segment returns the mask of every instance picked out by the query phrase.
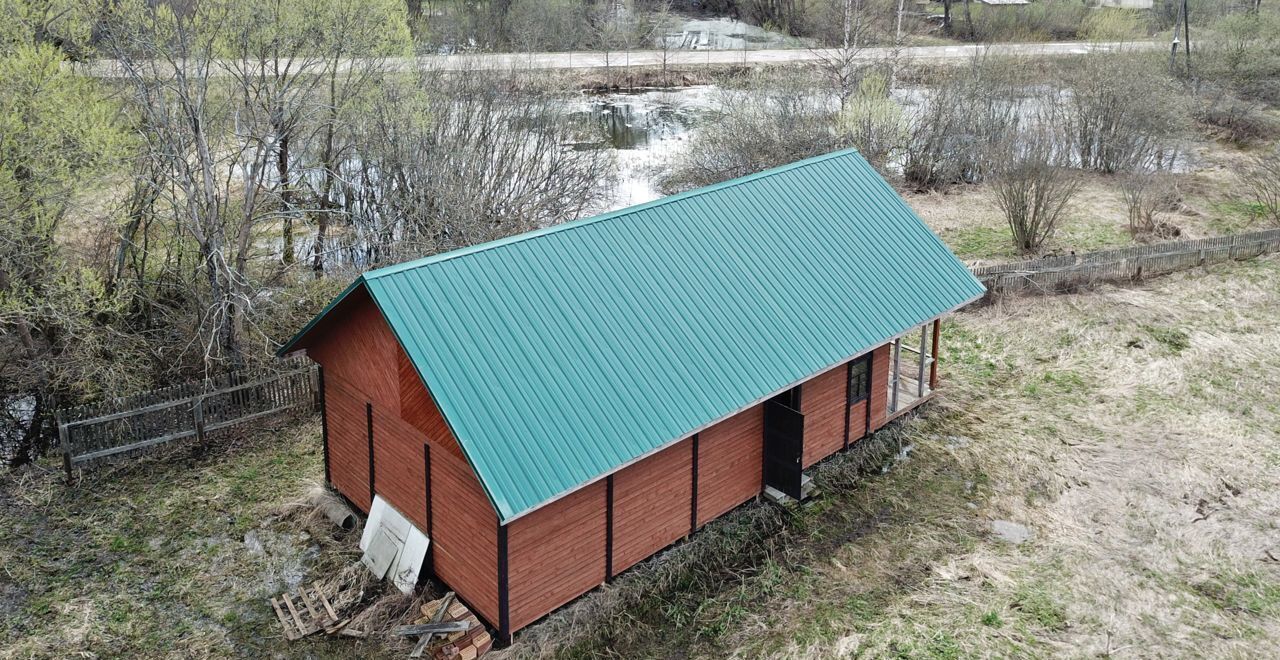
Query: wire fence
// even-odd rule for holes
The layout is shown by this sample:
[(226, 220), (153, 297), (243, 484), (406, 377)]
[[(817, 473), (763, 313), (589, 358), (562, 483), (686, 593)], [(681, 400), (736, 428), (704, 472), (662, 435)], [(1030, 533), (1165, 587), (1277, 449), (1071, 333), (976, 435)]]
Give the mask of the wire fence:
[(319, 406), (321, 394), (319, 367), (303, 356), (281, 362), (276, 369), (236, 371), (215, 378), (58, 411), (57, 424), (63, 463), (69, 480), (74, 468), (89, 466), (105, 460), (139, 454), (175, 441), (194, 438), (197, 442), (205, 443), (210, 433), (290, 411), (313, 409)]
[(1132, 281), (1214, 263), (1254, 258), (1270, 252), (1280, 251), (1280, 229), (1276, 229), (1211, 238), (1151, 244), (1137, 247), (1041, 258), (972, 268), (972, 272), (989, 290), (988, 296), (1015, 293), (1049, 293), (1073, 290), (1102, 282)]

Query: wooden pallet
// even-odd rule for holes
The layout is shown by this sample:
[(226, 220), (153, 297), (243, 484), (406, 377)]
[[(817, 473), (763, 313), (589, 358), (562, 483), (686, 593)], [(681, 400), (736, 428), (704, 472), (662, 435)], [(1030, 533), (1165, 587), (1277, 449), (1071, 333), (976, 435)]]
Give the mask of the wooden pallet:
[[(452, 633), (435, 642), (436, 646), (432, 655), (439, 660), (474, 660), (488, 652), (492, 648), (493, 640), (476, 615), (460, 602), (452, 601), (440, 621), (467, 621), (470, 625), (467, 631)], [(421, 610), (423, 616), (414, 623), (425, 623), (434, 619), (443, 599), (422, 605)]]
[(284, 630), (285, 638), (290, 642), (323, 630), (332, 634), (344, 632), (347, 620), (340, 619), (328, 599), (316, 584), (302, 585), (297, 595), (299, 603), (295, 603), (294, 597), (287, 593), (271, 598), (270, 602)]

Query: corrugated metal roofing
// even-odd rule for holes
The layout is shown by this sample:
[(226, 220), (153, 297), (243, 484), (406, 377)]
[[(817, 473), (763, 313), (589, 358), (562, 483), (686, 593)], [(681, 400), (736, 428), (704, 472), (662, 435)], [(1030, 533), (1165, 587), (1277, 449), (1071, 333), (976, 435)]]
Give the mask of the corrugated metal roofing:
[(501, 517), (509, 520), (983, 294), (983, 287), (857, 152), (842, 151), (608, 214), (365, 273), (362, 279), (441, 409)]

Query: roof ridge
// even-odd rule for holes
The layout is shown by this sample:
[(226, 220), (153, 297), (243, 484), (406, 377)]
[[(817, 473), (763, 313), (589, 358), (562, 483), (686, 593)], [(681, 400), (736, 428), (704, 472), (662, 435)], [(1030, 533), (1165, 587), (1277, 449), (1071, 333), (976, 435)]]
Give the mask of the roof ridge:
[(655, 207), (693, 198), (753, 181), (769, 177), (857, 152), (856, 148), (851, 147), (808, 158), (736, 178), (596, 215), (509, 236), (364, 272), (359, 278), (369, 280), (484, 252), (501, 247), (600, 223), (609, 220), (613, 220)]

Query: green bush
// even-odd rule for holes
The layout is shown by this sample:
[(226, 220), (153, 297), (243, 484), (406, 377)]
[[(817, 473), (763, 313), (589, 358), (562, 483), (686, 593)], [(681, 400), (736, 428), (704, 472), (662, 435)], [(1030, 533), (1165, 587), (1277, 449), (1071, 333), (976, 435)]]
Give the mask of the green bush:
[[(1026, 5), (1000, 6), (982, 5), (971, 1), (969, 10), (973, 18), (972, 37), (975, 41), (989, 42), (1072, 40), (1082, 38), (1081, 30), (1085, 19), (1090, 10), (1084, 3), (1067, 0), (1043, 0)], [(963, 31), (963, 8), (958, 14), (953, 7), (953, 21), (957, 30)]]

